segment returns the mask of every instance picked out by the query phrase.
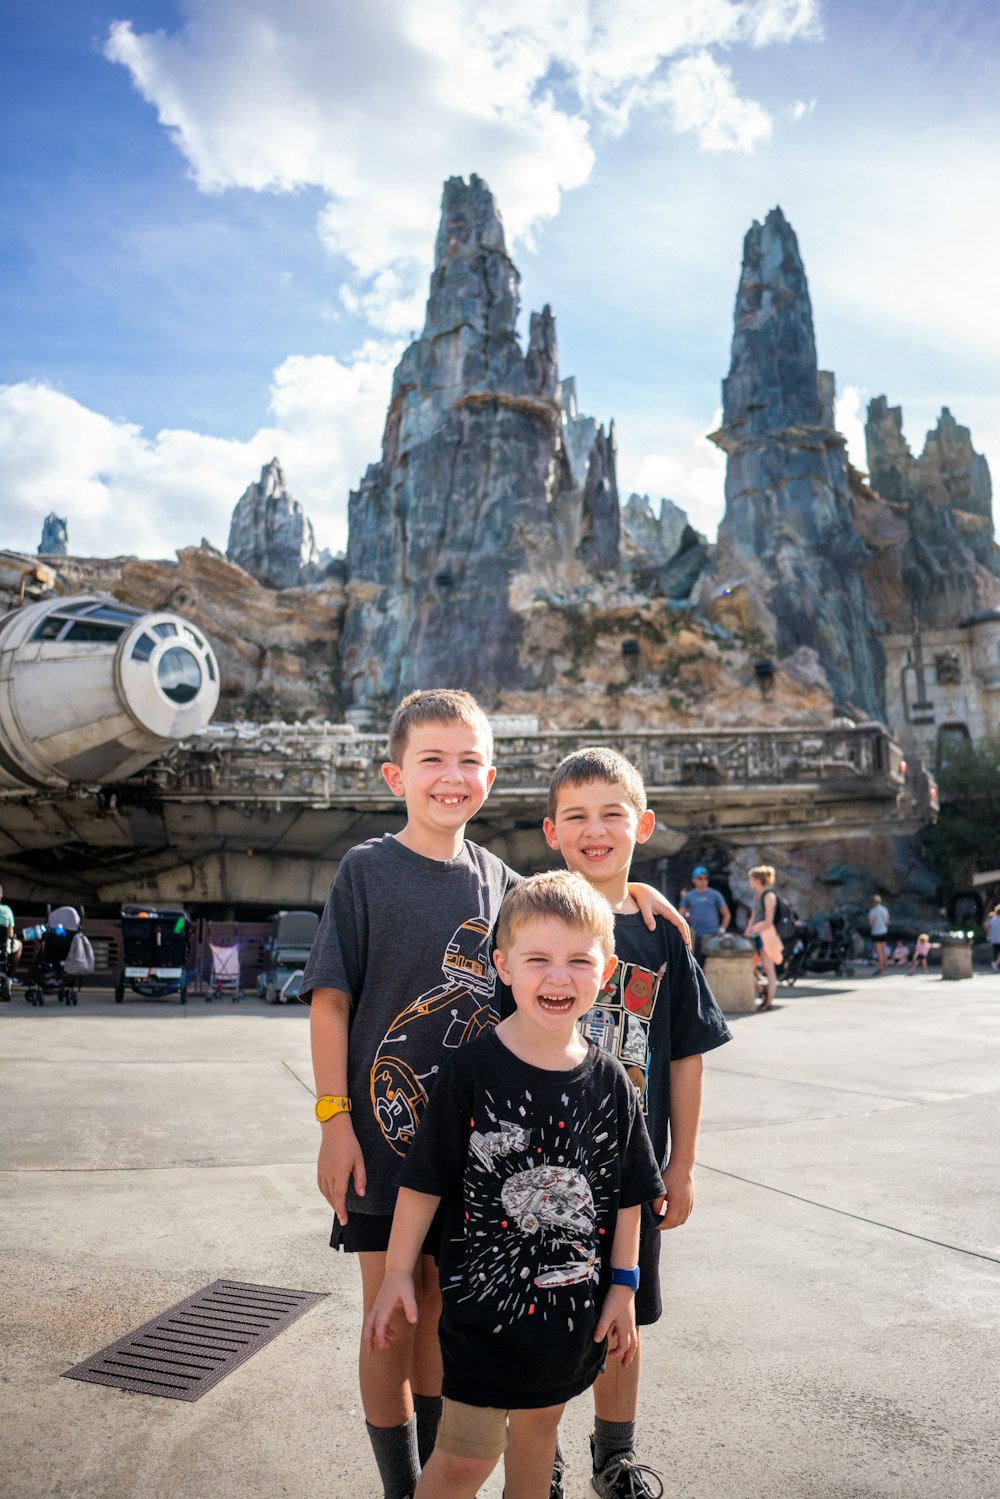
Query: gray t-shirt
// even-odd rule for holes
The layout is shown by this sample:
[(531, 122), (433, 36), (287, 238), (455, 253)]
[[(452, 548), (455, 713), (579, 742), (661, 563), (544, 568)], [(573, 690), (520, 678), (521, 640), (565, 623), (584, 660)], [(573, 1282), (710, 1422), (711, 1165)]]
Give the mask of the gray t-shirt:
[(395, 1176), (409, 1146), (442, 1061), (449, 1052), (498, 1023), (497, 977), (492, 962), (493, 932), (504, 893), (519, 877), (496, 857), (467, 840), (457, 859), (441, 862), (415, 853), (389, 834), (354, 847), (340, 863), (303, 976), (300, 997), (306, 1000), (317, 986), (340, 989), (351, 995), (348, 1070), (353, 1123), (365, 1160), (369, 1185), (363, 1199), (347, 1191), (348, 1212), (391, 1214), (396, 1200)]
[(868, 913), (868, 920), (872, 937), (876, 939), (882, 939), (887, 935), (890, 922), (890, 914), (888, 909), (883, 903), (872, 907)]

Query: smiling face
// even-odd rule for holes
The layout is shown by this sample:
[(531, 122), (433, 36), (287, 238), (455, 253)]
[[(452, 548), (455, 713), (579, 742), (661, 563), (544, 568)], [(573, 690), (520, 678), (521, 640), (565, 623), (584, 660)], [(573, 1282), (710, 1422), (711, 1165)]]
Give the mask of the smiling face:
[(615, 956), (606, 957), (601, 938), (595, 933), (551, 915), (539, 915), (523, 920), (514, 932), (505, 952), (496, 951), (493, 959), (500, 978), (511, 987), (520, 1021), (543, 1031), (569, 1034), (578, 1019), (593, 1007), (601, 987), (616, 967)]
[(458, 721), (433, 721), (415, 725), (411, 730), (399, 765), (389, 762), (382, 765), (383, 777), (394, 795), (405, 798), (408, 829), (412, 835), (425, 838), (436, 845), (445, 839), (462, 836), (465, 825), (484, 803), (496, 773), (489, 761), (489, 750), (483, 734), (476, 729)]
[(560, 789), (554, 818), (546, 818), (543, 827), (549, 847), (561, 851), (568, 870), (582, 874), (590, 883), (603, 887), (625, 884), (635, 845), (647, 841), (656, 821), (650, 809), (640, 814), (621, 782), (589, 781), (578, 785), (567, 785)]

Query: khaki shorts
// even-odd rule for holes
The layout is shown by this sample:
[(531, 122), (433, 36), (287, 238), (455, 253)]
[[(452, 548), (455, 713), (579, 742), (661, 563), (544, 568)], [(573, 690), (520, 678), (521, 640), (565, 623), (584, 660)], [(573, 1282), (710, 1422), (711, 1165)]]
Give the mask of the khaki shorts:
[(495, 1461), (505, 1452), (509, 1441), (506, 1409), (473, 1406), (444, 1397), (435, 1445), (445, 1451), (457, 1456), (486, 1461)]

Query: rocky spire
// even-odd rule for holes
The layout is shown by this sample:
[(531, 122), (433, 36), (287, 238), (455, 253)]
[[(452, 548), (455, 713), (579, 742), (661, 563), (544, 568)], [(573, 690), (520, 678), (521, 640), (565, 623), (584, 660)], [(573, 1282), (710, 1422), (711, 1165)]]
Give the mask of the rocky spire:
[(781, 655), (807, 645), (817, 651), (838, 701), (879, 717), (884, 713), (883, 656), (860, 571), (868, 555), (851, 522), (845, 441), (833, 426), (834, 376), (818, 371), (809, 291), (796, 237), (779, 207), (747, 233), (735, 309), (731, 365), (723, 386), (723, 427), (711, 437), (728, 454), (725, 516), (720, 530), (717, 570), (752, 577), (752, 593), (765, 610), (762, 620)]
[(394, 376), (380, 462), (371, 466), (350, 501), (348, 554), (349, 601), (344, 634), (344, 681), (357, 706), (394, 698), (407, 689), (446, 682), (490, 697), (523, 680), (518, 655), (522, 621), (511, 601), (512, 582), (540, 557), (555, 567), (582, 556), (584, 532), (604, 557), (615, 550), (609, 495), (618, 506), (607, 451), (595, 480), (588, 522), (582, 518), (584, 476), (572, 473), (565, 449), (555, 321), (548, 306), (530, 318), (527, 350), (523, 353), (516, 334), (519, 276), (507, 252), (501, 217), (487, 186), (476, 176), (445, 182), (423, 334), (404, 352)]
[(296, 586), (313, 578), (320, 562), (311, 523), (299, 504), (288, 492), (279, 460), (275, 458), (262, 468), (259, 482), (250, 484), (237, 503), (232, 516), (226, 556), (265, 585), (277, 588)]
[(40, 542), (38, 548), (38, 555), (61, 556), (66, 556), (68, 548), (68, 534), (67, 519), (56, 516), (54, 512), (50, 512), (44, 520)]
[(1000, 577), (1000, 550), (995, 543), (990, 474), (985, 458), (974, 450), (969, 429), (959, 424), (945, 406), (935, 428), (927, 433), (922, 455), (914, 457), (904, 436), (901, 407), (890, 407), (885, 396), (878, 396), (869, 403), (865, 433), (870, 482), (881, 498), (902, 507), (908, 534), (899, 564), (906, 587), (925, 625), (948, 627), (974, 611), (996, 588), (992, 580)]

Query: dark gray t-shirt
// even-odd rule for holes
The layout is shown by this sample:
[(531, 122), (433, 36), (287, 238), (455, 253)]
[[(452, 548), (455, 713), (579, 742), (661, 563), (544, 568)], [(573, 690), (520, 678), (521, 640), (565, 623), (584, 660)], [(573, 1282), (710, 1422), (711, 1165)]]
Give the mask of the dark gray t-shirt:
[(519, 877), (496, 857), (467, 840), (458, 859), (441, 862), (415, 853), (389, 834), (354, 847), (340, 863), (303, 976), (300, 997), (307, 1000), (314, 988), (337, 988), (351, 995), (348, 1073), (352, 1120), (366, 1163), (368, 1186), (364, 1199), (348, 1190), (348, 1212), (391, 1214), (396, 1198), (395, 1176), (411, 1142), (442, 1060), (453, 1050), (498, 1023), (497, 977), (492, 964), (493, 932), (503, 894)]

